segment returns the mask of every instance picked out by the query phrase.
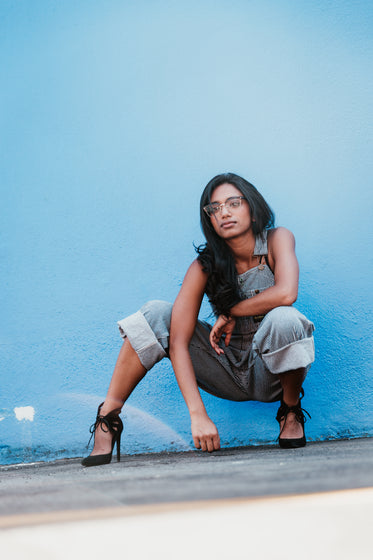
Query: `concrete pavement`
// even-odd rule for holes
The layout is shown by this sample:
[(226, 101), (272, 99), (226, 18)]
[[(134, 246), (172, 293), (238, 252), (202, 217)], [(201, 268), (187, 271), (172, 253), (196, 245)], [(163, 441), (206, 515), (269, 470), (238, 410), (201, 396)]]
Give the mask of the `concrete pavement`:
[(66, 460), (53, 462), (0, 467), (0, 527), (3, 516), (37, 513), (81, 510), (125, 506), (249, 497), (288, 495), (367, 487), (373, 487), (373, 438), (310, 443), (304, 449), (284, 450), (276, 446), (224, 449), (211, 454), (200, 452), (168, 453), (122, 456), (121, 462), (97, 467), (82, 468), (79, 459)]
[(49, 558), (93, 558), (122, 553), (135, 558), (206, 558), (289, 558), (289, 540), (303, 558), (371, 558), (373, 554), (369, 539), (373, 514), (373, 438), (312, 443), (300, 450), (284, 450), (272, 446), (225, 449), (213, 454), (197, 452), (152, 454), (122, 457), (121, 462), (94, 468), (82, 468), (77, 459), (26, 465), (0, 467), (0, 551), (10, 551), (4, 558)]

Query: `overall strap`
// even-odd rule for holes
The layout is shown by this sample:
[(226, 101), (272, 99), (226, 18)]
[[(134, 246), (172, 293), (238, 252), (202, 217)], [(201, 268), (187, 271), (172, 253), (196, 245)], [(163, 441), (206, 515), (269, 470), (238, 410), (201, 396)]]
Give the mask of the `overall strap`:
[(268, 249), (267, 238), (268, 232), (269, 231), (265, 230), (261, 234), (256, 236), (256, 241), (254, 251), (254, 255), (256, 256), (260, 256), (260, 264), (264, 264), (263, 262), (264, 260), (268, 267), (269, 268), (273, 274), (273, 272), (269, 264), (268, 253)]
[(264, 255), (264, 258), (266, 263), (268, 267), (272, 273), (273, 275), (273, 271), (269, 263), (268, 254)]
[(267, 239), (267, 230), (263, 230), (262, 234), (256, 236), (255, 246), (254, 251), (254, 256), (266, 255), (268, 254)]

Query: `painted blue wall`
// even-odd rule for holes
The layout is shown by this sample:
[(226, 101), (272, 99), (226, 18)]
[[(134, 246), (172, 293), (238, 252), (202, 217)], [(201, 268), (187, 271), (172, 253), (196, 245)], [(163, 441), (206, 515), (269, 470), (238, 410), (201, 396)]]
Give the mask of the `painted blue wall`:
[[(82, 456), (97, 406), (105, 394), (121, 341), (115, 323), (150, 299), (174, 300), (194, 252), (192, 243), (203, 242), (198, 219), (199, 196), (211, 176), (228, 169), (244, 176), (258, 187), (276, 211), (278, 225), (286, 225), (295, 233), (301, 269), (301, 289), (297, 306), (316, 323), (317, 359), (306, 381), (304, 405), (312, 414), (306, 430), (310, 440), (373, 435), (371, 253), (372, 179), (372, 88), (373, 6), (370, 1), (216, 0), (177, 2), (162, 0), (54, 0), (2, 0), (0, 7), (1, 338), (0, 463)], [(123, 415), (126, 421), (124, 453), (188, 449), (192, 445), (188, 414), (167, 361), (158, 364), (131, 397)], [(276, 442), (275, 404), (233, 403), (203, 395), (208, 411), (218, 426), (224, 446)]]

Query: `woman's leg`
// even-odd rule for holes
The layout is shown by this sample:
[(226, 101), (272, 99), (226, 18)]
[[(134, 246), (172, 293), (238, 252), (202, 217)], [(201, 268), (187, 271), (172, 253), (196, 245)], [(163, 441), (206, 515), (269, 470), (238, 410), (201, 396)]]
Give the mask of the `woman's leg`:
[[(100, 415), (104, 416), (116, 409), (121, 409), (123, 405), (139, 382), (143, 379), (147, 371), (141, 363), (137, 354), (127, 339), (125, 339), (120, 351), (105, 400), (100, 410)], [(104, 431), (100, 429), (95, 432), (94, 446), (91, 455), (98, 455), (110, 453), (112, 444), (112, 434), (108, 431)]]
[[(283, 391), (283, 401), (289, 406), (293, 406), (297, 405), (299, 401), (299, 397), (303, 382), (306, 376), (306, 370), (304, 367), (284, 373), (278, 373)], [(304, 434), (302, 425), (297, 421), (294, 413), (290, 412), (287, 416), (285, 423), (285, 419), (280, 422), (280, 427), (281, 437), (285, 439), (294, 439), (301, 438)]]
[[(282, 401), (289, 407), (296, 407), (299, 403), (299, 398), (303, 382), (314, 358), (313, 324), (293, 307), (278, 307), (269, 312), (263, 320), (253, 340), (253, 347), (270, 373), (279, 379), (282, 391)], [(285, 412), (283, 418), (279, 416), (281, 440), (296, 440), (303, 437), (304, 433), (303, 426), (293, 411)]]
[[(105, 400), (99, 410), (100, 418), (114, 411), (114, 416), (118, 414), (124, 403), (137, 385), (155, 364), (167, 355), (169, 332), (172, 304), (162, 301), (154, 300), (143, 305), (139, 311), (118, 322), (119, 328), (124, 341), (117, 360)], [(104, 455), (111, 452), (113, 435), (104, 423), (100, 423), (94, 434), (94, 447), (91, 455)]]
[(141, 363), (137, 354), (130, 344), (128, 339), (125, 339), (118, 356), (109, 387), (106, 398), (101, 410), (101, 414), (104, 415), (117, 408), (121, 408), (132, 392), (133, 390), (146, 374), (146, 369)]

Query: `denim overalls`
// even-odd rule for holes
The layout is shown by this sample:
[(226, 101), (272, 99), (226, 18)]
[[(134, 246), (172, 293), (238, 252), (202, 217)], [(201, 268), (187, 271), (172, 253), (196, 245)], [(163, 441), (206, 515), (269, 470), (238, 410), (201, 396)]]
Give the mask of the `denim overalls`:
[[(292, 306), (281, 306), (270, 311), (263, 317), (247, 317), (237, 318), (235, 329), (228, 347), (221, 343), (225, 353), (218, 356), (211, 346), (209, 340), (211, 325), (204, 321), (198, 321), (189, 348), (190, 353), (198, 385), (206, 391), (221, 398), (237, 401), (255, 400), (269, 402), (281, 399), (282, 388), (277, 374), (304, 367), (307, 372), (314, 359), (313, 323)], [(118, 322), (120, 332), (123, 338), (128, 337), (130, 343), (138, 355), (141, 362), (147, 370), (168, 354), (169, 334), (172, 306), (169, 302), (155, 300), (147, 303), (136, 313)], [(264, 259), (267, 254), (267, 230), (261, 236), (257, 236), (254, 254), (258, 256), (260, 264), (237, 277), (243, 297), (249, 298), (274, 285), (274, 276)]]

